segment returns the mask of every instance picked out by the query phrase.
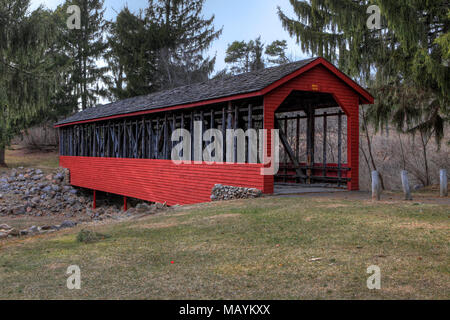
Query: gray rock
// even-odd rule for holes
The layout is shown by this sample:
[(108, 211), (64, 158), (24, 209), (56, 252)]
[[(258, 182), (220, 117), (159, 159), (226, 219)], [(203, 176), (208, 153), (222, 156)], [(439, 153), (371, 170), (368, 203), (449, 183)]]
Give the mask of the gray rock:
[(167, 204), (165, 203), (161, 204), (163, 203), (155, 203), (156, 209), (161, 210), (166, 208), (167, 206)]
[(37, 185), (37, 187), (41, 189), (45, 188), (48, 184), (45, 182), (39, 182)]
[(38, 196), (34, 197), (31, 199), (31, 202), (35, 204), (39, 204), (40, 202), (40, 197), (36, 197)]
[(12, 209), (13, 210), (13, 214), (16, 215), (22, 215), (26, 213), (26, 209), (25, 206), (19, 206)]
[(150, 204), (144, 203), (140, 203), (136, 206), (136, 210), (139, 212), (143, 212), (141, 213), (146, 212), (152, 210), (152, 206), (148, 205)]
[(40, 231), (38, 227), (37, 226), (33, 226), (29, 228), (28, 231), (30, 233), (38, 233)]
[(15, 237), (20, 236), (20, 231), (17, 230), (17, 229), (13, 229), (8, 232), (8, 236), (10, 236)]
[(40, 189), (36, 187), (32, 187), (30, 190), (30, 193), (35, 194), (40, 191)]
[(60, 226), (60, 228), (72, 228), (76, 226), (77, 224), (78, 223), (69, 220), (65, 220), (67, 221), (62, 222)]
[(262, 191), (258, 189), (252, 188), (246, 188), (229, 186), (225, 186), (218, 184), (213, 187), (211, 197), (210, 197), (212, 201), (228, 200), (237, 199), (241, 199), (261, 197), (262, 195)]
[(1, 224), (0, 226), (0, 230), (11, 230), (12, 228), (12, 227), (6, 224)]

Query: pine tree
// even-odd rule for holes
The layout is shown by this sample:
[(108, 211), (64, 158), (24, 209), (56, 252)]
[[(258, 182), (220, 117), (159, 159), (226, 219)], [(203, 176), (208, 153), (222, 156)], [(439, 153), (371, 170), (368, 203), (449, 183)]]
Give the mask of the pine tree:
[(67, 50), (67, 41), (66, 43), (68, 29), (67, 25), (68, 13), (59, 7), (52, 14), (54, 22), (56, 27), (54, 40), (52, 44), (49, 48), (55, 54), (55, 64), (59, 67), (54, 71), (58, 73), (58, 88), (51, 100), (46, 115), (49, 121), (55, 121), (61, 118), (78, 111), (78, 101), (79, 97), (76, 93), (77, 84), (74, 80), (73, 74), (74, 70), (75, 59), (70, 51)]
[(109, 79), (108, 86), (116, 99), (146, 94), (165, 89), (207, 80), (214, 69), (215, 58), (204, 57), (206, 51), (211, 45), (213, 41), (219, 37), (221, 30), (216, 31), (213, 25), (214, 16), (208, 19), (204, 19), (201, 14), (204, 0), (166, 0), (154, 1), (150, 0), (148, 8), (143, 12), (134, 15), (125, 7), (118, 16), (115, 22), (111, 23), (109, 40), (112, 45), (108, 57), (114, 76)]
[[(450, 74), (446, 62), (448, 50), (445, 39), (449, 37), (450, 17), (450, 9), (446, 0), (423, 1), (415, 1), (409, 0), (401, 3), (383, 0), (375, 1), (380, 7), (383, 15), (387, 21), (386, 27), (392, 31), (398, 41), (398, 46), (402, 56), (406, 58), (397, 70), (402, 75), (403, 79), (397, 79), (389, 89), (378, 82), (376, 87), (381, 87), (388, 95), (381, 96), (379, 106), (383, 109), (385, 101), (384, 96), (388, 97), (395, 106), (394, 119), (400, 129), (404, 128), (413, 133), (418, 132), (423, 136), (435, 135), (438, 144), (443, 137), (445, 123), (450, 121)], [(402, 99), (409, 100), (407, 105)]]
[[(286, 56), (287, 42), (284, 40), (277, 40), (266, 46), (262, 42), (260, 36), (254, 40), (250, 40), (249, 42), (241, 41), (234, 41), (233, 43), (229, 44), (226, 53), (225, 62), (230, 65), (231, 73), (236, 74), (260, 70), (265, 68), (267, 62), (272, 65), (280, 65), (289, 62), (289, 60)], [(221, 77), (227, 76), (227, 72), (223, 70), (216, 76)]]
[(57, 11), (61, 14), (66, 13), (69, 5), (77, 5), (81, 10), (81, 29), (70, 29), (66, 27), (61, 29), (63, 46), (66, 53), (73, 62), (73, 67), (70, 76), (74, 90), (74, 94), (79, 102), (82, 110), (84, 110), (95, 105), (99, 97), (106, 94), (104, 90), (99, 84), (103, 78), (107, 68), (105, 67), (100, 67), (98, 61), (102, 58), (107, 46), (104, 36), (106, 29), (106, 22), (104, 18), (105, 9), (103, 7), (104, 0), (67, 0), (64, 4), (58, 7)]
[(251, 49), (249, 44), (244, 41), (234, 41), (233, 43), (229, 44), (226, 53), (225, 62), (232, 65), (231, 68), (231, 72), (234, 74), (238, 74), (248, 72), (250, 72), (251, 60)]
[(249, 42), (241, 41), (235, 41), (228, 46), (226, 53), (225, 61), (227, 64), (231, 64), (231, 73), (236, 74), (260, 70), (265, 68), (264, 45), (261, 40), (261, 37), (259, 37), (254, 40), (250, 40)]
[[(278, 13), (284, 27), (300, 43), (303, 50), (312, 55), (322, 56), (335, 63), (346, 73), (358, 79), (363, 85), (370, 86), (376, 97), (376, 105), (369, 110), (370, 117), (377, 126), (384, 126), (388, 120), (393, 120), (399, 130), (409, 132), (419, 131), (423, 134), (433, 133), (439, 142), (443, 135), (444, 123), (449, 120), (448, 69), (442, 63), (444, 57), (439, 40), (445, 45), (445, 36), (448, 32), (448, 5), (446, 0), (422, 1), (397, 1), (381, 0), (367, 1), (339, 0), (320, 0), (302, 1), (290, 0), (297, 18), (290, 18), (279, 8)], [(367, 10), (370, 4), (378, 5), (384, 19), (381, 30), (370, 30), (367, 26), (368, 15)]]
[(159, 75), (157, 68), (157, 57), (163, 46), (167, 41), (162, 39), (161, 34), (161, 28), (154, 21), (149, 19), (141, 12), (138, 14), (133, 14), (128, 8), (124, 8), (118, 15), (115, 22), (111, 23), (109, 27), (109, 35), (108, 40), (110, 49), (106, 55), (111, 75), (106, 81), (112, 100), (121, 99), (147, 94), (158, 90)]
[(4, 152), (5, 148), (10, 142), (13, 137), (29, 126), (45, 119), (50, 108), (50, 102), (58, 87), (59, 64), (57, 62), (58, 53), (54, 51), (52, 45), (55, 41), (56, 25), (52, 13), (40, 8), (28, 14), (29, 6), (29, 0), (0, 0), (0, 165), (5, 165)]
[(266, 50), (265, 53), (268, 57), (267, 60), (269, 64), (276, 65), (280, 65), (285, 64), (289, 62), (289, 59), (286, 54), (287, 46), (287, 41), (285, 40), (279, 41), (281, 40), (275, 40), (270, 44), (266, 46)]
[(146, 12), (149, 18), (156, 21), (162, 27), (163, 37), (167, 42), (162, 50), (160, 50), (159, 61), (159, 70), (162, 71), (162, 88), (172, 88), (191, 83), (206, 81), (214, 70), (215, 58), (204, 57), (205, 52), (220, 35), (223, 29), (216, 31), (213, 24), (215, 19), (214, 15), (206, 20), (202, 15), (202, 11), (205, 0), (162, 0), (156, 1), (150, 0), (148, 8)]
[(252, 51), (252, 55), (253, 57), (251, 67), (251, 71), (255, 71), (260, 70), (265, 68), (264, 49), (264, 45), (261, 40), (261, 36), (259, 36), (259, 37), (254, 40), (256, 41), (250, 41), (250, 47)]

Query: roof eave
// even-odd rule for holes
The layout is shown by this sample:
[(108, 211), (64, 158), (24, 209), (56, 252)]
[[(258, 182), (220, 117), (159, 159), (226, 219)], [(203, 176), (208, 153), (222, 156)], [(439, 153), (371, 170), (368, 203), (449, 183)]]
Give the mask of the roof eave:
[(360, 104), (374, 104), (374, 98), (370, 93), (349, 77), (338, 69), (332, 64), (322, 57), (318, 57), (297, 70), (259, 91), (235, 95), (213, 99), (209, 99), (191, 103), (160, 108), (116, 115), (97, 118), (66, 123), (56, 123), (53, 127), (57, 128), (79, 124), (95, 122), (120, 118), (137, 116), (154, 113), (168, 111), (191, 108), (206, 105), (254, 97), (263, 96), (287, 82), (310, 70), (320, 64), (324, 66), (358, 93)]
[(231, 101), (252, 98), (261, 96), (265, 95), (260, 91), (255, 91), (249, 93), (234, 95), (231, 96), (205, 100), (187, 104), (177, 105), (147, 110), (129, 113), (120, 114), (85, 120), (71, 122), (65, 123), (59, 123), (54, 124), (54, 128), (59, 128), (74, 125), (115, 119), (127, 117), (131, 117), (160, 112), (192, 108), (207, 105), (226, 102)]

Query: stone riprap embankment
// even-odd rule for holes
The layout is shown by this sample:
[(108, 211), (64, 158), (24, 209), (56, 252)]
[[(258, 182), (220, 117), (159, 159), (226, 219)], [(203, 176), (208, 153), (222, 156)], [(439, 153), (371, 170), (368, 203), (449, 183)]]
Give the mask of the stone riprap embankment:
[[(0, 175), (0, 239), (53, 232), (61, 229), (74, 227), (78, 224), (109, 219), (119, 220), (149, 214), (155, 214), (167, 209), (167, 205), (158, 203), (152, 204), (132, 199), (129, 203), (129, 208), (125, 213), (122, 209), (122, 202), (114, 203), (113, 196), (105, 196), (95, 210), (92, 209), (93, 196), (91, 190), (84, 190), (75, 188), (70, 185), (70, 174), (68, 170), (62, 168), (45, 172), (41, 169), (25, 168), (14, 168)], [(64, 222), (51, 225), (32, 226), (26, 229), (18, 230), (2, 222), (2, 217), (19, 218), (26, 218), (27, 216), (35, 218), (44, 217)]]

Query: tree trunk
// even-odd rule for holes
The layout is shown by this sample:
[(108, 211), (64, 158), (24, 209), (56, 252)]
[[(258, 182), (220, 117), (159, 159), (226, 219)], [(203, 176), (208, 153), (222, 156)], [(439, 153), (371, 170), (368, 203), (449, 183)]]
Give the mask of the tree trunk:
[(429, 141), (429, 138), (425, 137), (423, 133), (424, 132), (420, 132), (421, 135), (422, 149), (424, 161), (425, 173), (425, 178), (426, 182), (425, 186), (427, 186), (431, 185), (431, 180), (429, 172), (428, 158), (427, 153), (427, 145)]
[(370, 164), (365, 151), (363, 146), (361, 142), (359, 147), (364, 157), (368, 170), (369, 174), (371, 171), (371, 169)]
[(6, 167), (5, 158), (5, 149), (4, 147), (0, 147), (0, 167)]
[[(373, 155), (372, 150), (372, 145), (368, 130), (368, 126), (365, 112), (362, 108), (361, 111), (363, 123), (363, 127), (365, 132), (368, 150), (370, 160), (374, 171), (378, 171)], [(385, 187), (383, 177), (379, 171), (378, 174), (382, 190), (385, 190)]]
[(406, 170), (406, 159), (404, 150), (402, 141), (400, 133), (398, 133), (398, 136), (401, 150), (402, 160), (403, 170)]

